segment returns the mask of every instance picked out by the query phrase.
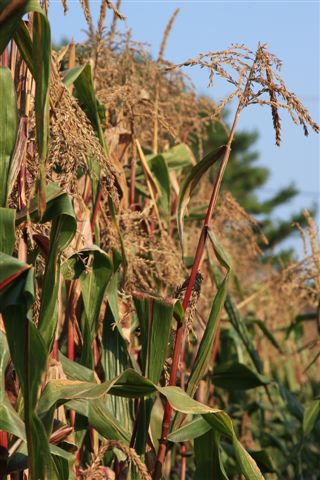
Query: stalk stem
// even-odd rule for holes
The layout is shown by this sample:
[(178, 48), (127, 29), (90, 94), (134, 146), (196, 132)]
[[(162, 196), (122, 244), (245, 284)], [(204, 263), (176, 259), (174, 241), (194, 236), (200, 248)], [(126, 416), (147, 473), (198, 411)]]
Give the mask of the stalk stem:
[(97, 218), (98, 214), (101, 207), (102, 191), (101, 185), (99, 185), (98, 190), (98, 191), (94, 207), (91, 223), (91, 230), (93, 234), (94, 232), (95, 225)]

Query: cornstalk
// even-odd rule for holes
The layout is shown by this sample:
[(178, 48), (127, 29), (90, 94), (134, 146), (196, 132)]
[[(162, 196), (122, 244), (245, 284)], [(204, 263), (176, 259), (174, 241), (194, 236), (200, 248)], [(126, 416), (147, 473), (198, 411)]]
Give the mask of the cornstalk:
[[(242, 91), (227, 142), (225, 151), (213, 188), (210, 200), (199, 239), (188, 285), (185, 294), (182, 306), (185, 312), (188, 306), (194, 286), (196, 277), (203, 254), (208, 234), (209, 225), (216, 205), (224, 173), (230, 157), (231, 147), (234, 137), (240, 114), (246, 103), (252, 79), (254, 74), (257, 61), (257, 57), (254, 58), (245, 86)], [(162, 472), (162, 467), (165, 460), (167, 445), (167, 440), (171, 423), (172, 407), (166, 399), (162, 428), (162, 434), (159, 443), (159, 448), (153, 476), (153, 480), (160, 480)], [(183, 322), (179, 319), (177, 326), (172, 365), (169, 382), (169, 386), (175, 386), (180, 359), (181, 348), (184, 332), (184, 327)]]
[[(205, 247), (210, 222), (218, 197), (224, 173), (230, 157), (231, 147), (242, 106), (242, 101), (240, 100), (229, 136), (225, 151), (216, 180), (214, 184), (210, 200), (196, 250), (195, 258), (191, 272), (189, 281), (182, 305), (185, 312), (187, 309), (190, 299), (199, 267)], [(161, 479), (162, 468), (165, 458), (167, 446), (166, 446), (171, 420), (172, 408), (168, 401), (166, 401), (162, 429), (162, 434), (159, 443), (159, 448), (153, 478), (155, 480)], [(180, 358), (181, 347), (184, 331), (183, 321), (179, 320), (177, 326), (175, 342), (172, 365), (170, 376), (169, 385), (172, 386), (176, 385), (176, 381)]]

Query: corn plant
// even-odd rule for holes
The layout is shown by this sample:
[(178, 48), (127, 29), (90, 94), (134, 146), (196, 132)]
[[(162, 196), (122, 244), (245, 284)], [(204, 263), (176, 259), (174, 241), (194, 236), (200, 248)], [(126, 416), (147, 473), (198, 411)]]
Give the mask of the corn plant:
[[(260, 44), (255, 52), (236, 44), (222, 52), (212, 52), (178, 66), (164, 62), (165, 44), (178, 11), (168, 23), (156, 63), (128, 37), (117, 37), (116, 22), (123, 19), (119, 4), (103, 0), (96, 30), (93, 24), (88, 1), (80, 2), (88, 24), (88, 41), (52, 52), (46, 2), (28, 1), (1, 4), (0, 135), (0, 376), (0, 478), (62, 479), (83, 478), (180, 478), (229, 478), (264, 479), (264, 475), (275, 474), (280, 478), (295, 478), (308, 473), (308, 465), (316, 465), (318, 449), (312, 440), (319, 430), (319, 402), (316, 398), (305, 410), (289, 384), (295, 364), (289, 359), (286, 375), (267, 367), (259, 343), (269, 344), (280, 357), (307, 319), (316, 320), (315, 301), (319, 302), (319, 262), (291, 266), (279, 272), (262, 262), (256, 239), (257, 225), (230, 196), (218, 197), (242, 110), (255, 103), (270, 107), (278, 146), (282, 137), (279, 110), (285, 109), (307, 134), (307, 127), (320, 130), (296, 96), (288, 90), (278, 73), (280, 62)], [(290, 314), (290, 324), (272, 332), (258, 314), (262, 290), (265, 313), (274, 299), (271, 286), (277, 274), (285, 286), (293, 275), (299, 279), (299, 289), (305, 292)], [(198, 99), (187, 88), (179, 67), (197, 65), (209, 69), (210, 81), (216, 73), (234, 85), (235, 91), (219, 105)], [(190, 147), (197, 137), (200, 146), (205, 122), (222, 122), (219, 114), (233, 97), (239, 100), (226, 145), (197, 160)], [(235, 265), (243, 261), (235, 247), (234, 217), (242, 220), (238, 239), (255, 251), (248, 267), (258, 288), (253, 294), (250, 286), (241, 287)], [(104, 23), (108, 8), (114, 17), (106, 35)], [(310, 235), (315, 260), (318, 249), (314, 236)], [(231, 254), (226, 252), (225, 241), (230, 240)], [(243, 290), (249, 291), (249, 297), (243, 300)], [(316, 386), (306, 397), (316, 394)], [(173, 109), (170, 98), (178, 103)], [(309, 235), (313, 227), (309, 217)]]

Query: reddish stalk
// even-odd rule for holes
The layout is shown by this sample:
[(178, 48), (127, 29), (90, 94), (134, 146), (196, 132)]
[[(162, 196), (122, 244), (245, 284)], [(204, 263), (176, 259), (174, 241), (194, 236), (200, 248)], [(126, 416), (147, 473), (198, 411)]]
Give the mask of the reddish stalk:
[(7, 432), (3, 431), (0, 431), (0, 452), (1, 450), (1, 446), (7, 453), (8, 445), (8, 436)]
[(132, 157), (131, 165), (130, 180), (130, 190), (129, 194), (130, 200), (130, 207), (132, 211), (135, 211), (136, 210), (135, 199), (135, 187), (136, 167), (136, 161), (134, 157)]
[[(224, 172), (230, 156), (231, 148), (242, 105), (240, 100), (229, 136), (225, 151), (216, 180), (213, 187), (212, 193), (198, 243), (194, 261), (188, 285), (182, 305), (185, 312), (189, 303), (196, 277), (204, 250), (208, 233), (209, 224), (217, 201)], [(162, 428), (162, 434), (159, 443), (159, 448), (153, 476), (153, 480), (160, 480), (162, 472), (162, 467), (165, 459), (167, 446), (167, 439), (169, 432), (171, 422), (172, 408), (168, 401), (166, 400)], [(172, 386), (176, 385), (177, 372), (178, 372), (182, 342), (184, 331), (183, 323), (179, 321), (177, 326), (172, 365), (170, 376), (169, 385)]]
[(74, 337), (74, 329), (72, 321), (70, 317), (68, 319), (68, 336), (67, 351), (67, 355), (70, 360), (74, 361), (75, 354)]
[(9, 64), (9, 60), (8, 45), (3, 52), (1, 56), (1, 61), (2, 67), (8, 67)]
[(57, 360), (58, 362), (59, 358), (59, 351), (58, 342), (56, 338), (53, 345), (52, 355), (53, 359)]
[(180, 480), (185, 480), (186, 478), (186, 468), (187, 464), (186, 449), (186, 445), (184, 444), (182, 444), (180, 448), (181, 461), (180, 466)]
[(91, 229), (92, 233), (94, 233), (94, 229), (98, 214), (100, 209), (102, 194), (102, 190), (101, 186), (99, 186), (95, 204), (91, 222)]

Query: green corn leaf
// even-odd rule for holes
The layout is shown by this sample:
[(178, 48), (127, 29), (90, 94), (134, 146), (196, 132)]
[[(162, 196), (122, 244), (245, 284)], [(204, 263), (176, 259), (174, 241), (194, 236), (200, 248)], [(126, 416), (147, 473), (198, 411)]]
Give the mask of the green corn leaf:
[(198, 417), (187, 424), (170, 433), (168, 437), (169, 441), (177, 443), (189, 441), (194, 439), (208, 432), (212, 427), (208, 423), (203, 417)]
[(311, 432), (320, 418), (320, 400), (316, 399), (307, 406), (306, 407), (304, 412), (303, 423), (303, 431), (305, 436), (308, 436)]
[(72, 85), (83, 71), (86, 66), (86, 64), (83, 65), (74, 67), (70, 69), (66, 70), (62, 72), (63, 78), (63, 82), (66, 87), (68, 87)]
[[(255, 348), (251, 339), (246, 325), (242, 319), (229, 293), (227, 293), (224, 305), (225, 310), (232, 325), (236, 331), (239, 336), (249, 355), (258, 373), (262, 373), (263, 370), (261, 360)], [(219, 271), (215, 267), (211, 265), (217, 284), (221, 281), (221, 275)]]
[(16, 238), (15, 231), (15, 216), (16, 212), (14, 209), (4, 208), (0, 207), (0, 251), (9, 255), (11, 255), (14, 249), (15, 245)]
[(96, 376), (94, 371), (80, 364), (69, 359), (59, 351), (59, 360), (62, 364), (63, 370), (68, 379), (75, 380), (80, 380), (86, 382), (97, 383)]
[[(87, 382), (83, 382), (67, 380), (52, 380), (48, 382), (41, 397), (39, 402), (38, 413), (44, 413), (52, 408), (57, 402), (62, 403), (82, 399), (93, 400), (101, 397), (107, 394), (129, 397), (142, 397), (151, 395), (158, 392), (167, 398), (173, 409), (182, 413), (194, 415), (202, 415), (207, 423), (222, 435), (226, 436), (232, 440), (238, 464), (242, 472), (245, 476), (247, 480), (261, 480), (263, 478), (255, 462), (238, 441), (236, 437), (230, 417), (225, 413), (220, 410), (211, 408), (194, 400), (178, 387), (160, 387), (156, 385), (148, 379), (140, 375), (132, 369), (128, 369), (119, 376), (110, 381), (98, 385)], [(76, 404), (73, 402), (69, 403), (70, 408), (75, 408)]]
[(107, 439), (119, 440), (129, 445), (131, 435), (124, 427), (122, 422), (115, 418), (112, 412), (107, 407), (104, 396), (100, 398), (88, 399), (81, 398), (69, 401), (67, 407), (81, 415), (87, 417), (90, 425), (102, 436)]
[(217, 258), (219, 262), (227, 271), (225, 276), (218, 288), (218, 291), (214, 299), (211, 311), (208, 319), (206, 328), (201, 341), (190, 375), (187, 386), (187, 393), (191, 396), (193, 396), (199, 383), (203, 376), (206, 370), (211, 356), (213, 345), (219, 325), (219, 318), (224, 305), (227, 292), (227, 287), (231, 271), (230, 260), (215, 236), (213, 232), (209, 230), (208, 234), (213, 246)]
[(35, 11), (33, 17), (33, 43), (32, 54), (33, 74), (36, 86), (35, 93), (36, 138), (40, 161), (40, 169), (38, 189), (38, 202), (40, 217), (44, 214), (46, 205), (45, 172), (45, 168), (48, 152), (49, 128), (49, 90), (51, 59), (51, 35), (49, 23), (46, 15), (42, 12)]
[(233, 441), (233, 445), (237, 462), (242, 474), (244, 475), (247, 480), (260, 480), (264, 478), (255, 461), (244, 448), (234, 434)]
[(11, 72), (8, 68), (0, 67), (0, 103), (1, 107), (0, 112), (0, 207), (6, 207), (8, 194), (8, 186), (11, 158), (15, 147), (17, 132), (17, 109), (15, 92)]
[(284, 385), (280, 384), (277, 385), (279, 392), (282, 398), (285, 403), (287, 411), (300, 422), (302, 423), (303, 422), (304, 414), (304, 410), (302, 405), (299, 401), (296, 395), (290, 392)]
[(163, 299), (144, 294), (136, 293), (133, 298), (141, 329), (142, 354), (142, 358), (144, 375), (155, 383), (158, 383), (162, 372), (167, 352), (175, 302), (164, 301)]
[(0, 55), (1, 55), (9, 42), (14, 36), (20, 22), (23, 16), (30, 11), (42, 11), (39, 2), (36, 0), (32, 0), (27, 2), (25, 6), (21, 9), (17, 10), (14, 14), (9, 17), (5, 23), (5, 24), (1, 25), (0, 36)]
[[(27, 220), (29, 216), (34, 223), (40, 222), (37, 205), (37, 198), (33, 197), (30, 201), (28, 206), (18, 211), (16, 215), (16, 225), (19, 225)], [(61, 196), (66, 195), (65, 191), (60, 188), (57, 184), (53, 183), (48, 183), (46, 186), (46, 195), (47, 203), (51, 202)], [(51, 203), (47, 208), (52, 205)]]
[(211, 166), (216, 162), (220, 160), (224, 153), (226, 148), (225, 146), (222, 146), (216, 151), (208, 154), (198, 163), (192, 168), (190, 172), (184, 180), (181, 186), (179, 193), (178, 203), (177, 210), (177, 223), (181, 247), (183, 252), (183, 219), (185, 210), (190, 199), (190, 197), (194, 189), (198, 184), (202, 177)]
[(33, 36), (32, 53), (33, 75), (36, 83), (35, 100), (36, 126), (38, 138), (37, 140), (39, 153), (42, 160), (46, 159), (48, 147), (49, 109), (49, 86), (50, 78), (51, 56), (51, 36), (49, 22), (44, 12), (34, 11), (33, 18)]
[(168, 221), (171, 212), (170, 195), (170, 184), (169, 171), (163, 155), (158, 155), (150, 159), (148, 163), (154, 179), (158, 186), (159, 197), (157, 202), (159, 206), (160, 211)]
[[(191, 166), (197, 164), (192, 151), (188, 145), (181, 143), (171, 148), (167, 151), (161, 153), (161, 155), (165, 160), (169, 170), (180, 170), (191, 165)], [(145, 156), (148, 162), (152, 162), (153, 159), (159, 155), (150, 154)], [(137, 174), (139, 174), (139, 170), (137, 168)]]
[[(117, 290), (118, 282), (118, 276), (116, 272), (113, 276), (107, 288), (107, 297), (108, 301), (103, 322), (103, 327), (101, 347), (101, 362), (105, 375), (106, 381), (118, 376), (131, 366), (127, 346), (127, 342), (123, 337), (121, 333), (120, 317), (118, 309), (118, 294)], [(128, 429), (131, 425), (130, 410), (130, 400), (123, 398), (116, 398), (112, 396), (108, 396), (105, 400), (107, 408), (111, 411), (115, 418), (120, 421), (124, 427)]]
[(58, 317), (58, 294), (60, 286), (60, 269), (61, 255), (63, 251), (70, 243), (76, 231), (76, 221), (71, 201), (67, 194), (63, 194), (58, 196), (47, 204), (46, 210), (42, 218), (42, 223), (52, 221), (48, 258), (46, 266), (42, 291), (39, 320), (39, 329), (46, 346), (48, 352), (53, 344)]
[[(35, 80), (36, 87), (35, 92), (36, 139), (40, 160), (40, 169), (38, 181), (38, 205), (40, 216), (42, 216), (45, 210), (46, 199), (45, 178), (45, 167), (48, 151), (49, 125), (49, 90), (51, 59), (51, 39), (50, 26), (48, 20), (39, 3), (34, 0), (30, 0), (23, 9), (19, 9), (14, 15), (10, 17), (4, 26), (2, 26), (0, 36), (0, 52), (1, 54), (10, 40), (15, 37), (18, 47), (22, 56), (25, 60)], [(33, 36), (32, 41), (29, 33), (23, 24), (22, 19), (23, 15), (33, 11)]]
[(252, 457), (256, 462), (262, 473), (277, 473), (277, 471), (272, 458), (267, 452), (266, 450), (261, 450), (257, 451), (250, 450), (249, 452)]
[[(51, 37), (50, 26), (47, 18), (38, 1), (30, 0), (23, 9), (16, 11), (1, 28), (0, 39), (0, 52), (1, 54), (10, 40), (15, 37), (17, 41), (18, 48), (21, 48), (20, 52), (29, 67), (34, 78), (36, 86), (35, 93), (36, 138), (40, 161), (40, 169), (38, 181), (38, 205), (40, 216), (44, 215), (46, 202), (45, 175), (45, 167), (48, 151), (49, 125), (49, 90), (51, 59)], [(22, 26), (22, 17), (28, 12), (33, 12), (33, 34), (32, 41), (26, 28)]]
[(0, 294), (4, 294), (5, 291), (8, 290), (15, 280), (24, 274), (25, 272), (31, 268), (31, 265), (28, 265), (21, 261), (2, 252), (0, 252)]
[(99, 398), (109, 392), (115, 395), (130, 397), (147, 395), (155, 391), (154, 385), (148, 380), (144, 378), (132, 369), (128, 369), (118, 377), (103, 383), (99, 384), (88, 382), (69, 380), (53, 380), (47, 383), (43, 393), (39, 402), (39, 413), (45, 413), (54, 405), (58, 402), (82, 399), (94, 399)]
[[(34, 298), (34, 286), (33, 271), (26, 267), (24, 272), (11, 280), (7, 287), (1, 290), (0, 284), (0, 312), (3, 317), (11, 357), (20, 382), (24, 403), (24, 419), (28, 449), (29, 466), (32, 478), (47, 478), (58, 479), (57, 472), (51, 456), (46, 432), (44, 426), (36, 413), (39, 389), (41, 384), (42, 377), (47, 365), (47, 352), (41, 334), (30, 319), (30, 312)], [(21, 272), (22, 268), (21, 263), (12, 258), (0, 253), (0, 263), (11, 263), (16, 272)], [(38, 455), (41, 450), (41, 456)]]
[(93, 367), (92, 346), (93, 341), (97, 333), (100, 310), (106, 289), (111, 279), (113, 272), (113, 265), (111, 260), (107, 254), (98, 247), (94, 246), (76, 253), (69, 258), (64, 268), (67, 275), (69, 274), (69, 278), (79, 278), (84, 306), (84, 329), (83, 334), (84, 342), (81, 361), (87, 367)]
[(3, 332), (0, 331), (0, 401), (0, 430), (10, 433), (16, 436), (21, 439), (26, 440), (25, 426), (22, 420), (12, 406), (6, 394), (5, 389), (5, 372), (9, 359), (9, 350), (6, 337)]
[[(57, 478), (60, 480), (75, 480), (72, 471), (72, 466), (75, 461), (75, 456), (67, 451), (55, 445), (50, 444), (49, 447), (55, 466)], [(10, 456), (7, 470), (7, 474), (13, 473), (18, 471), (28, 469), (28, 463), (27, 448), (24, 442), (14, 454)]]
[(59, 480), (75, 480), (76, 477), (72, 471), (72, 467), (76, 459), (74, 455), (59, 447), (54, 445), (50, 445), (50, 451), (52, 454), (53, 459), (57, 472)]
[(89, 409), (88, 420), (91, 425), (104, 437), (122, 441), (129, 444), (131, 436), (129, 432), (124, 429), (122, 425), (124, 423), (116, 419), (111, 411), (108, 410), (104, 401), (99, 399), (89, 402)]
[(267, 327), (263, 321), (259, 320), (253, 320), (253, 322), (252, 323), (257, 325), (271, 344), (282, 354), (283, 352), (281, 347), (278, 342), (274, 336)]
[[(188, 441), (194, 439), (198, 439), (200, 435), (206, 435), (209, 431), (207, 425), (211, 426), (216, 435), (215, 440), (216, 444), (214, 448), (219, 449), (220, 435), (225, 436), (231, 440), (234, 450), (237, 462), (241, 472), (247, 480), (263, 480), (263, 477), (255, 461), (243, 447), (237, 439), (230, 417), (224, 412), (218, 410), (213, 413), (208, 413), (202, 412), (202, 420), (198, 419), (194, 420), (188, 424), (171, 433), (169, 436), (170, 441), (178, 442), (183, 441)], [(224, 468), (220, 456), (219, 464), (215, 463), (216, 472), (220, 471), (219, 475), (225, 475)], [(209, 462), (211, 461), (207, 454), (204, 458)], [(226, 478), (222, 476), (218, 477), (212, 476), (208, 478)], [(213, 448), (211, 448), (211, 452), (213, 452)]]
[(21, 55), (32, 75), (34, 74), (34, 67), (32, 57), (33, 53), (33, 49), (32, 40), (28, 29), (24, 21), (21, 19), (17, 25), (14, 34), (14, 40), (18, 47)]
[[(152, 381), (157, 384), (160, 379), (167, 353), (174, 311), (175, 302), (169, 302), (159, 298), (140, 293), (135, 293), (133, 298), (141, 330), (142, 358), (142, 366), (144, 375)], [(140, 400), (139, 411), (139, 420), (135, 448), (140, 455), (145, 451), (152, 407), (154, 403), (154, 397)]]
[(216, 479), (217, 480), (228, 480), (222, 461), (221, 457), (220, 434), (212, 430), (211, 430), (201, 436), (197, 437), (194, 443), (195, 461), (196, 467), (195, 478), (206, 480)]
[(120, 229), (117, 218), (114, 203), (111, 197), (112, 196), (108, 196), (108, 202), (109, 212), (113, 223), (116, 229), (120, 243), (121, 253), (121, 259), (123, 271), (122, 270), (123, 282), (126, 276), (128, 266), (128, 262), (125, 249), (124, 241), (121, 230)]
[(108, 153), (108, 149), (104, 138), (103, 131), (101, 125), (98, 106), (99, 104), (95, 94), (95, 91), (92, 76), (91, 68), (89, 64), (86, 64), (82, 69), (77, 71), (78, 75), (72, 74), (73, 79), (73, 83), (75, 87), (75, 91), (74, 93), (86, 113), (101, 144), (105, 152)]
[(270, 382), (267, 378), (251, 370), (250, 368), (243, 364), (234, 362), (227, 362), (227, 363), (220, 365), (214, 369), (214, 372), (212, 376), (212, 380), (215, 385), (222, 388), (229, 390), (245, 390), (255, 388), (259, 386), (264, 386), (269, 384)]

